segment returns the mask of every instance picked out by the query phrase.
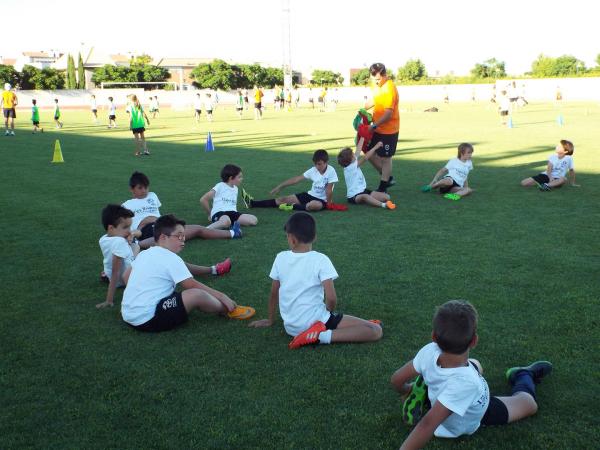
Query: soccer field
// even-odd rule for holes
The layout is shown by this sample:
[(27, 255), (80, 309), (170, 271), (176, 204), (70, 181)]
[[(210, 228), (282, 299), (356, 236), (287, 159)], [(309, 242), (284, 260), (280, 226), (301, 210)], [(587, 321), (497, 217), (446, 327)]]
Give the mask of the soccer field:
[[(40, 112), (44, 134), (31, 135), (27, 113), (19, 112), (15, 137), (0, 136), (3, 246), (1, 327), (4, 341), (0, 374), (0, 448), (164, 448), (397, 449), (410, 430), (401, 422), (401, 400), (388, 384), (391, 374), (430, 340), (433, 309), (449, 299), (468, 299), (479, 311), (479, 344), (470, 354), (481, 361), (492, 395), (511, 392), (503, 376), (506, 368), (544, 358), (554, 363), (554, 372), (538, 387), (539, 414), (509, 426), (482, 429), (458, 442), (433, 439), (427, 448), (496, 449), (588, 449), (598, 443), (599, 291), (600, 105), (591, 103), (566, 103), (560, 111), (552, 104), (532, 104), (514, 113), (514, 129), (502, 127), (495, 109), (487, 103), (442, 105), (439, 113), (422, 113), (431, 104), (401, 104), (401, 132), (393, 170), (398, 183), (389, 190), (398, 208), (394, 211), (351, 205), (347, 212), (316, 212), (317, 238), (314, 249), (329, 255), (340, 276), (335, 282), (340, 312), (384, 322), (384, 338), (375, 344), (305, 347), (292, 352), (280, 319), (269, 329), (251, 329), (244, 323), (194, 312), (187, 324), (172, 332), (145, 335), (126, 326), (119, 316), (120, 290), (113, 309), (96, 311), (95, 304), (105, 299), (106, 285), (98, 282), (103, 260), (97, 241), (103, 233), (99, 212), (108, 203), (121, 203), (130, 197), (127, 180), (134, 170), (145, 172), (162, 203), (161, 214), (173, 213), (191, 223), (206, 224), (207, 218), (199, 203), (200, 196), (216, 184), (223, 164), (233, 163), (243, 167), (243, 187), (256, 198), (269, 198), (269, 191), (282, 180), (302, 173), (312, 165), (311, 154), (318, 148), (326, 149), (341, 181), (334, 191), (335, 202), (345, 203), (345, 183), (335, 156), (342, 147), (353, 144), (355, 107), (341, 105), (334, 114), (304, 109), (288, 112), (267, 110), (262, 121), (252, 121), (252, 109), (240, 121), (230, 106), (217, 108), (214, 123), (195, 123), (190, 113), (165, 111), (146, 129), (150, 156), (137, 159), (123, 109), (118, 111), (116, 131), (92, 123), (89, 111), (63, 111), (64, 129), (54, 130), (49, 110)], [(255, 209), (259, 226), (245, 229), (244, 239), (229, 241), (189, 241), (181, 255), (186, 261), (207, 265), (231, 256), (234, 268), (227, 276), (201, 280), (241, 303), (256, 307), (258, 319), (266, 317), (270, 282), (268, 274), (277, 253), (288, 248), (282, 227), (289, 214), (275, 209)], [(476, 193), (455, 203), (419, 190), (465, 141), (474, 144), (473, 169), (468, 180)], [(549, 192), (521, 188), (519, 181), (542, 170), (559, 139), (573, 140), (578, 187), (565, 187)], [(50, 164), (55, 140), (60, 138), (65, 164)], [(370, 188), (375, 189), (377, 177), (371, 166), (362, 167)], [(216, 150), (205, 154), (204, 143), (210, 129)], [(307, 190), (309, 183), (284, 190), (287, 194)], [(565, 126), (556, 124), (560, 112)]]

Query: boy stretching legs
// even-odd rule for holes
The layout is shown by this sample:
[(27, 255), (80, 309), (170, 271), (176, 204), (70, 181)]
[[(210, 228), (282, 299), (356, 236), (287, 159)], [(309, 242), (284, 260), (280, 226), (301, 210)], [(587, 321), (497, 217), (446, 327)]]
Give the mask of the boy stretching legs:
[[(482, 374), (482, 366), (477, 360), (469, 358), (469, 351), (478, 344), (477, 326), (478, 318), (476, 310), (469, 302), (452, 300), (439, 307), (433, 318), (432, 342), (423, 347), (414, 358), (393, 374), (391, 382), (395, 389), (408, 396), (404, 410), (418, 411), (428, 398), (432, 408), (423, 416), (404, 442), (401, 449), (421, 449), (433, 437), (455, 438), (467, 434), (473, 434), (480, 426), (501, 425), (513, 422), (535, 414), (538, 408), (535, 385), (552, 372), (552, 363), (545, 361), (538, 361), (526, 367), (514, 367), (507, 370), (506, 377), (512, 388), (512, 396), (490, 397), (488, 385)], [(422, 389), (422, 379), (427, 386), (427, 390)], [(420, 375), (415, 384), (409, 382)], [(418, 393), (412, 394), (417, 388), (421, 388)]]

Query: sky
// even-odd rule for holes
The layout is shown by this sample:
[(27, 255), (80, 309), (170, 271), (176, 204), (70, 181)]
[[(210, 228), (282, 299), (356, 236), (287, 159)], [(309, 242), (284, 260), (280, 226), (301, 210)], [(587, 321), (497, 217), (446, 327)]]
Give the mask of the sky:
[[(600, 44), (594, 0), (509, 0), (490, 2), (483, 0), (425, 1), (289, 0), (290, 14), (291, 62), (295, 69), (322, 69), (337, 70), (365, 67), (374, 62), (382, 62), (394, 71), (410, 59), (421, 59), (430, 75), (453, 73), (458, 75), (467, 74), (474, 65), (493, 57), (505, 62), (508, 74), (519, 75), (531, 69), (531, 64), (541, 53), (554, 57), (570, 53), (592, 68), (600, 51)], [(19, 20), (3, 20), (3, 37), (0, 43), (0, 57), (12, 58), (24, 51), (56, 50), (76, 53), (81, 48), (95, 47), (107, 53), (137, 54), (146, 53), (156, 57), (217, 57), (232, 62), (260, 62), (275, 66), (281, 65), (284, 57), (282, 24), (284, 0), (223, 0), (217, 1), (179, 0), (175, 2), (106, 0), (91, 3), (71, 0), (0, 0), (2, 11)]]

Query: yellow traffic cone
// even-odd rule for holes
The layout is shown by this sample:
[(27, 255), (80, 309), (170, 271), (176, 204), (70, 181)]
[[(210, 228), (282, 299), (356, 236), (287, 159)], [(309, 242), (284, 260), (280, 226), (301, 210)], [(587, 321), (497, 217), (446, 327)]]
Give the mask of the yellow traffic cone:
[(52, 163), (63, 163), (64, 161), (59, 140), (57, 139), (55, 142), (54, 152), (53, 156)]

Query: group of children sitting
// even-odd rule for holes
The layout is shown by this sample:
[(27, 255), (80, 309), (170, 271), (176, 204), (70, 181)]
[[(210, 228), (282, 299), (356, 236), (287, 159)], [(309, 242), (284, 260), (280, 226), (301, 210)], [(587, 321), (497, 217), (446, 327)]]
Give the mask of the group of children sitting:
[[(170, 330), (186, 322), (192, 309), (218, 314), (231, 319), (245, 320), (254, 316), (255, 308), (240, 305), (223, 293), (195, 280), (194, 276), (227, 274), (231, 268), (231, 261), (227, 259), (211, 266), (200, 266), (185, 262), (179, 255), (188, 239), (233, 239), (242, 237), (241, 226), (254, 226), (259, 222), (255, 215), (237, 212), (238, 189), (244, 178), (240, 167), (228, 163), (221, 171), (221, 181), (201, 197), (200, 203), (207, 213), (211, 225), (189, 225), (173, 215), (160, 216), (158, 195), (149, 191), (149, 180), (143, 173), (135, 172), (129, 182), (132, 198), (121, 205), (107, 204), (102, 213), (102, 222), (106, 232), (99, 242), (104, 258), (104, 276), (108, 282), (107, 299), (96, 307), (113, 306), (116, 288), (125, 286), (121, 308), (122, 319), (130, 326), (141, 331), (157, 332)], [(454, 437), (475, 432), (482, 425), (506, 424), (534, 414), (537, 410), (535, 385), (552, 370), (551, 362), (539, 361), (525, 367), (513, 367), (505, 374), (512, 387), (512, 395), (507, 397), (491, 397), (479, 362), (469, 358), (469, 351), (477, 345), (477, 313), (470, 303), (463, 301), (450, 301), (438, 308), (434, 317), (432, 340), (392, 376), (392, 385), (405, 397), (403, 415), (407, 422), (415, 427), (401, 448), (420, 448), (433, 436)], [(251, 322), (250, 327), (269, 327), (275, 322), (278, 307), (286, 331), (292, 338), (288, 347), (294, 349), (307, 345), (346, 342), (376, 342), (383, 336), (383, 324), (377, 319), (366, 320), (336, 311), (337, 298), (334, 283), (338, 275), (330, 258), (311, 249), (317, 233), (315, 218), (306, 211), (319, 211), (332, 205), (333, 186), (338, 179), (325, 150), (317, 150), (313, 156), (314, 167), (277, 185), (270, 193), (276, 195), (285, 187), (294, 185), (306, 179), (312, 181), (311, 191), (264, 200), (255, 200), (242, 188), (242, 198), (247, 208), (274, 207), (288, 211), (298, 211), (288, 218), (284, 228), (290, 249), (276, 255), (270, 274), (272, 282), (268, 306), (268, 318)], [(343, 168), (347, 186), (346, 201), (394, 210), (395, 206), (386, 192), (368, 191), (360, 166), (371, 157), (376, 147), (361, 156), (362, 143), (360, 139), (355, 151), (345, 147), (338, 155), (338, 161)], [(450, 160), (422, 190), (438, 189), (443, 193), (461, 197), (472, 192), (467, 183), (473, 147), (467, 143), (459, 145), (457, 158)], [(565, 184), (568, 170), (573, 185), (575, 176), (572, 159), (573, 143), (562, 140), (548, 162), (548, 171), (522, 181), (523, 186), (539, 185), (544, 191)]]

